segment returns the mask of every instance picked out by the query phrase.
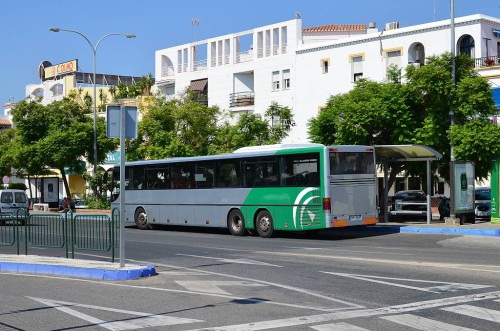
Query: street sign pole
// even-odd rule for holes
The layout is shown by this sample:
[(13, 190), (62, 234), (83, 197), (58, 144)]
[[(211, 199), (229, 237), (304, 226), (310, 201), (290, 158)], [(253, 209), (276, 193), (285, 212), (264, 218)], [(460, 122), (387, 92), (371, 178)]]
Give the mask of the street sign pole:
[(126, 111), (126, 107), (122, 104), (120, 107), (120, 165), (120, 208), (120, 214), (120, 244), (119, 249), (120, 253), (119, 256), (120, 266), (122, 269), (125, 265), (125, 245), (124, 234), (125, 226), (124, 228), (125, 218), (125, 160), (126, 156), (125, 149), (125, 129)]

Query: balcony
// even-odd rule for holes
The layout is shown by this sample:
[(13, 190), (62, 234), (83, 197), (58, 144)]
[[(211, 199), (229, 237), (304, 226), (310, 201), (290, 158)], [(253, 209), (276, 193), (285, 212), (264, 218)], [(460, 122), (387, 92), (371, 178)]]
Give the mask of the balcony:
[(499, 66), (500, 64), (500, 56), (487, 56), (489, 57), (485, 57), (477, 58), (475, 60), (474, 67), (477, 68), (483, 68), (488, 67)]
[(230, 100), (229, 105), (230, 103), (230, 107), (237, 107), (252, 106), (254, 105), (254, 101), (255, 93), (253, 92), (238, 92), (236, 93), (231, 93), (229, 96)]
[(166, 66), (168, 67), (163, 67), (161, 71), (161, 76), (164, 77), (173, 76), (174, 74), (174, 67), (172, 66)]

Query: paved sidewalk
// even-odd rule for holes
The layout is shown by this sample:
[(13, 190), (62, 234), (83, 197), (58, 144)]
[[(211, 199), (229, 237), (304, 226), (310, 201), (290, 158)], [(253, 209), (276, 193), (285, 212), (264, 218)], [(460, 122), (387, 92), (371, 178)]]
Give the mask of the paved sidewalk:
[(30, 255), (18, 255), (0, 254), (0, 272), (26, 273), (39, 274), (56, 275), (68, 277), (84, 278), (108, 280), (125, 280), (153, 276), (157, 274), (154, 266), (148, 266), (127, 264), (121, 269), (119, 263), (113, 263), (101, 261), (97, 261), (77, 259), (70, 259), (55, 257), (49, 257)]
[(437, 234), (454, 235), (494, 236), (500, 238), (500, 224), (491, 223), (490, 220), (477, 220), (474, 224), (470, 223), (466, 223), (463, 225), (455, 225), (447, 224), (443, 221), (439, 221), (437, 217), (432, 220), (431, 224), (427, 224), (426, 220), (410, 220), (403, 222), (388, 222), (386, 223), (380, 222), (375, 226), (369, 228), (370, 230), (377, 231), (382, 231), (408, 233)]

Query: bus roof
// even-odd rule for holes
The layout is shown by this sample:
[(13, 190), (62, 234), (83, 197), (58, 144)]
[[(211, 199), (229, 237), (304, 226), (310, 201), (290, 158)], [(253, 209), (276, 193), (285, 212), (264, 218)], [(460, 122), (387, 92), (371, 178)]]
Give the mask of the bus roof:
[[(313, 143), (304, 143), (302, 144), (280, 144), (244, 147), (236, 150), (232, 153), (221, 154), (205, 156), (179, 157), (160, 159), (152, 160), (136, 161), (126, 162), (127, 165), (153, 165), (159, 163), (167, 163), (186, 162), (225, 159), (241, 158), (247, 156), (264, 156), (275, 155), (276, 151), (297, 150), (311, 148), (324, 148), (326, 145)], [(340, 151), (365, 151), (367, 148), (372, 149), (374, 148), (370, 146), (352, 145), (337, 145), (328, 147), (336, 149)], [(117, 163), (115, 167), (120, 166)]]
[(232, 153), (258, 152), (263, 151), (276, 151), (286, 149), (310, 148), (315, 147), (324, 147), (324, 145), (315, 143), (307, 143), (305, 144), (275, 144), (269, 145), (255, 146), (243, 147), (236, 150)]

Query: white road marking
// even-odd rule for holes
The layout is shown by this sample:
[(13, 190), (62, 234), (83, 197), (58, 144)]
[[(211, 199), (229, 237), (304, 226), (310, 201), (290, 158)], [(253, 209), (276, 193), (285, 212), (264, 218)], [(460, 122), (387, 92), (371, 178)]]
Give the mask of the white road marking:
[(261, 254), (282, 256), (299, 257), (303, 257), (313, 259), (347, 260), (352, 261), (367, 262), (371, 264), (388, 264), (407, 265), (419, 267), (419, 268), (428, 267), (463, 270), (487, 272), (500, 273), (500, 266), (494, 265), (483, 265), (461, 264), (457, 264), (433, 262), (428, 262), (405, 260), (393, 260), (369, 258), (357, 257), (326, 255), (318, 255), (297, 253), (269, 251), (254, 251), (251, 253), (261, 255)]
[(468, 316), (477, 318), (488, 321), (500, 323), (500, 311), (479, 307), (468, 305), (460, 305), (458, 306), (442, 308), (442, 310)]
[[(392, 286), (406, 288), (421, 291), (434, 293), (451, 292), (455, 292), (461, 290), (472, 290), (484, 288), (492, 287), (494, 286), (486, 285), (473, 284), (457, 283), (443, 282), (423, 280), (409, 279), (402, 278), (386, 277), (367, 275), (350, 274), (344, 273), (339, 273), (320, 271), (320, 272), (359, 280), (378, 283), (387, 285)], [(444, 285), (429, 287), (421, 287), (411, 286), (399, 283), (383, 281), (380, 279), (422, 283), (444, 284)]]
[(430, 319), (409, 314), (404, 314), (400, 315), (386, 316), (380, 318), (386, 320), (387, 320), (395, 323), (413, 328), (418, 330), (427, 331), (431, 330), (434, 331), (476, 331), (476, 330), (446, 323)]
[(163, 275), (174, 276), (195, 276), (206, 275), (202, 272), (188, 271), (177, 271), (173, 270), (175, 271), (161, 271), (162, 276)]
[(358, 327), (354, 325), (342, 322), (340, 323), (335, 323), (325, 324), (321, 325), (311, 326), (312, 329), (320, 331), (370, 331), (364, 328)]
[(175, 254), (178, 256), (186, 256), (199, 258), (216, 260), (227, 263), (241, 264), (260, 265), (264, 266), (283, 267), (281, 266), (267, 263), (253, 260), (245, 259), (235, 259), (219, 258), (206, 256), (202, 256), (185, 254)]
[(230, 295), (232, 294), (221, 289), (220, 286), (235, 286), (239, 287), (244, 286), (249, 287), (253, 286), (254, 287), (263, 287), (267, 285), (257, 283), (253, 283), (245, 281), (202, 281), (196, 280), (198, 281), (175, 281), (175, 282), (189, 290), (199, 292), (218, 294)]
[[(148, 327), (162, 326), (203, 322), (203, 320), (199, 320), (183, 318), (177, 318), (166, 316), (145, 313), (112, 308), (81, 304), (62, 301), (30, 297), (26, 297), (33, 300), (54, 308), (58, 310), (104, 328), (115, 331), (140, 329)], [(106, 311), (137, 316), (136, 318), (124, 321), (108, 322), (83, 313), (77, 311), (69, 307), (79, 307), (91, 309), (95, 309), (101, 311)]]
[[(331, 308), (319, 307), (298, 305), (294, 304), (249, 298), (208, 293), (189, 291), (178, 290), (155, 287), (131, 285), (120, 283), (113, 283), (94, 280), (73, 278), (58, 276), (35, 274), (16, 274), (16, 277), (24, 277), (41, 278), (63, 280), (73, 282), (90, 283), (108, 286), (124, 287), (125, 288), (138, 289), (172, 293), (178, 293), (209, 296), (211, 297), (224, 298), (234, 300), (269, 304), (279, 306), (289, 307), (314, 311), (331, 312), (347, 310), (353, 307)], [(0, 272), (0, 275), (7, 275), (12, 276), (12, 273), (8, 272)]]
[(355, 254), (358, 253), (374, 254), (381, 255), (393, 255), (408, 256), (412, 256), (415, 254), (396, 253), (388, 252), (370, 251), (366, 251), (351, 249), (346, 249), (328, 248), (300, 247), (296, 247), (292, 246), (287, 248), (292, 249), (297, 249), (313, 251), (325, 251), (334, 253), (337, 252), (347, 252)]
[[(373, 309), (363, 309), (348, 311), (297, 317), (293, 318), (264, 321), (252, 323), (225, 326), (217, 327), (213, 327), (208, 330), (212, 331), (251, 331), (294, 326), (318, 323), (327, 323), (332, 321), (374, 316), (386, 315), (390, 315), (426, 309), (453, 305), (455, 304), (487, 300), (500, 299), (500, 291), (476, 294), (425, 301)], [(197, 329), (189, 331), (202, 331), (207, 329)]]

